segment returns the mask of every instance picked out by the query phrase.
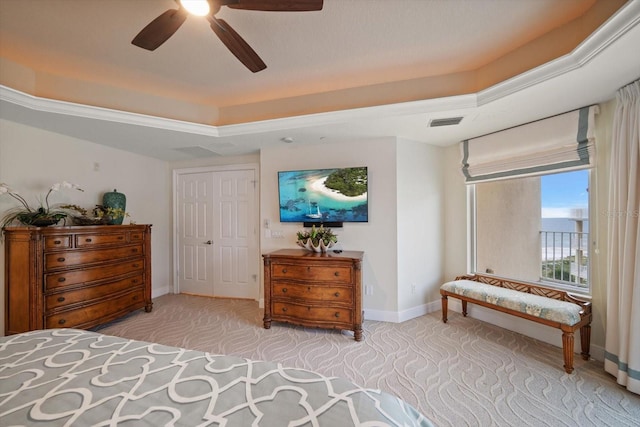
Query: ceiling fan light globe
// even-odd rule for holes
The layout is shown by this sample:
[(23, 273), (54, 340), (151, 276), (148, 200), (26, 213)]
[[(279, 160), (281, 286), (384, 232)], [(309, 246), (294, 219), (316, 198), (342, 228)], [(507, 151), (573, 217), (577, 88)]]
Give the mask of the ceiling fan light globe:
[(210, 12), (210, 6), (208, 0), (180, 0), (181, 5), (190, 13), (197, 16), (207, 16)]

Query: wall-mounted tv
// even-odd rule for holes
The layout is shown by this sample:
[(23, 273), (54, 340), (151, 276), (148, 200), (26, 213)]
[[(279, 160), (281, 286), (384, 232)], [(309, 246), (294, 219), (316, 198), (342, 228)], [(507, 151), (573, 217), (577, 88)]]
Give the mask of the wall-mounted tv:
[(324, 223), (357, 222), (368, 222), (368, 174), (367, 167), (352, 167), (350, 168), (318, 169), (310, 170), (284, 171), (278, 172), (278, 180), (280, 211), (280, 222)]

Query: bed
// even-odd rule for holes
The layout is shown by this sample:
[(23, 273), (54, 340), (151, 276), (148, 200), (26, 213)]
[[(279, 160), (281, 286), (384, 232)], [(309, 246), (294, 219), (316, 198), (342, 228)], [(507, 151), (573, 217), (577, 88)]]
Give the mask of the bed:
[(93, 426), (268, 426), (432, 426), (431, 422), (405, 401), (381, 391), (362, 388), (344, 379), (324, 376), (307, 370), (284, 367), (276, 363), (250, 360), (233, 356), (219, 355), (110, 336), (89, 331), (73, 329), (52, 329), (35, 331), (0, 338), (0, 425)]

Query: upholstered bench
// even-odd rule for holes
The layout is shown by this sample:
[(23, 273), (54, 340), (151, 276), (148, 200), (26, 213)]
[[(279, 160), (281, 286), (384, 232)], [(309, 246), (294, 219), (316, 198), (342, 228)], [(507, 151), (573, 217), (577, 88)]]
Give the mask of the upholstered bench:
[(467, 316), (467, 303), (469, 302), (539, 323), (561, 329), (565, 371), (570, 374), (573, 370), (574, 344), (574, 332), (580, 329), (581, 353), (583, 360), (589, 360), (590, 336), (592, 315), (590, 302), (581, 299), (566, 292), (550, 288), (488, 276), (478, 275), (456, 277), (456, 280), (443, 284), (440, 289), (442, 297), (442, 322), (447, 323), (448, 296), (460, 299), (462, 303), (462, 315)]

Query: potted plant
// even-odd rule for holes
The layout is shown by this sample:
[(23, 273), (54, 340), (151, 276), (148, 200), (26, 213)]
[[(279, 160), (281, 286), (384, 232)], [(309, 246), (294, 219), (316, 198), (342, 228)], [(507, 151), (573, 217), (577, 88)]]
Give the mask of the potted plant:
[(338, 241), (337, 236), (330, 228), (325, 228), (321, 225), (320, 227), (312, 226), (311, 230), (302, 230), (297, 232), (297, 244), (306, 249), (315, 252), (325, 252), (334, 245)]
[(59, 208), (52, 208), (49, 204), (49, 198), (52, 193), (64, 189), (75, 189), (79, 191), (84, 191), (79, 186), (63, 181), (64, 182), (54, 184), (49, 190), (40, 206), (36, 208), (30, 206), (24, 197), (4, 183), (0, 183), (0, 195), (7, 194), (20, 202), (22, 206), (8, 210), (0, 221), (0, 227), (4, 228), (17, 220), (24, 225), (40, 226), (40, 227), (53, 225), (64, 219), (68, 216), (68, 212)]

